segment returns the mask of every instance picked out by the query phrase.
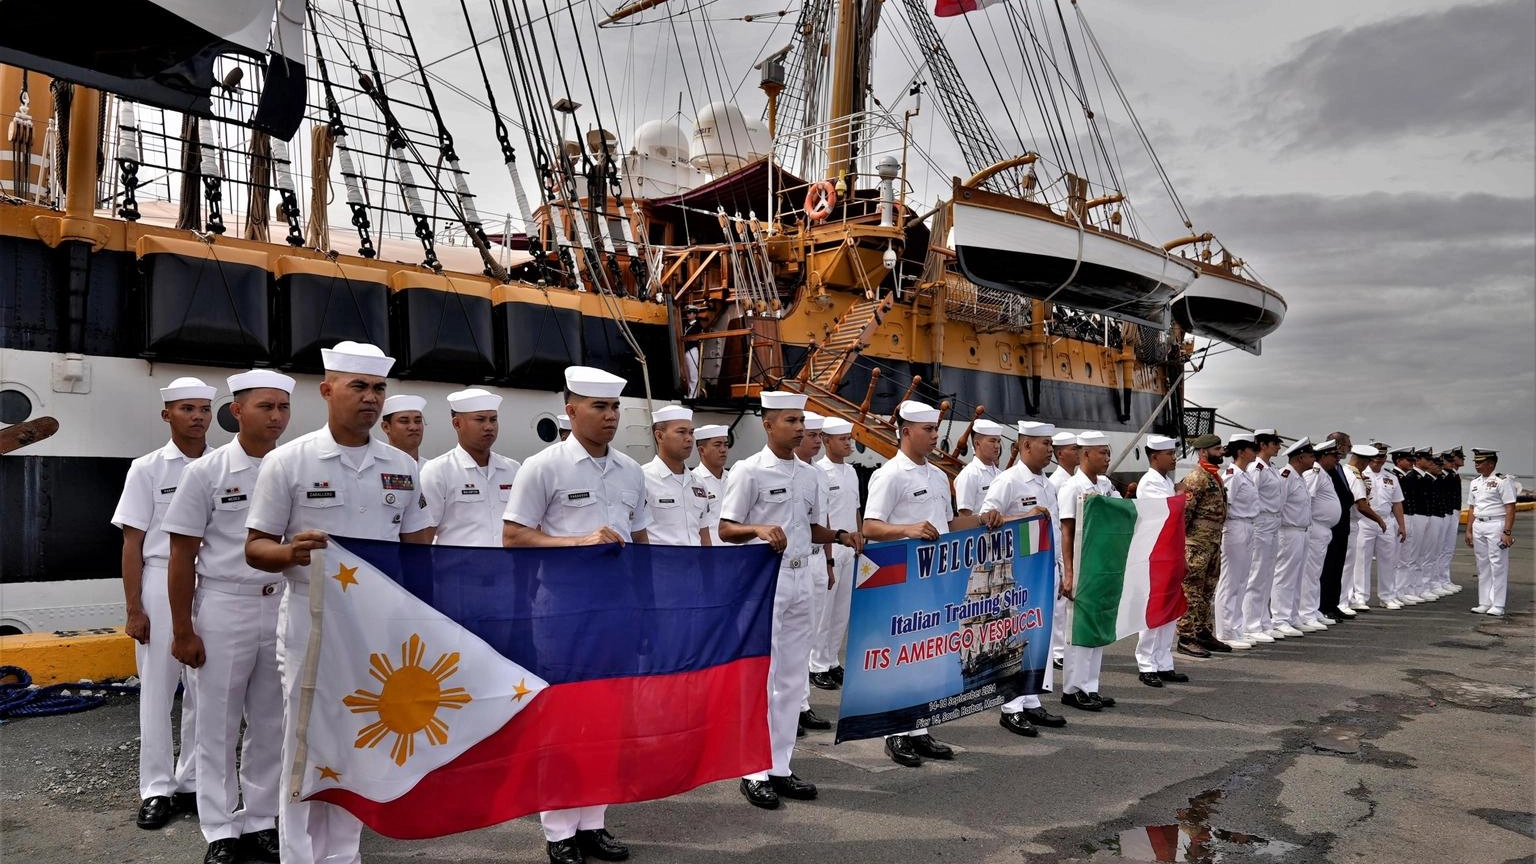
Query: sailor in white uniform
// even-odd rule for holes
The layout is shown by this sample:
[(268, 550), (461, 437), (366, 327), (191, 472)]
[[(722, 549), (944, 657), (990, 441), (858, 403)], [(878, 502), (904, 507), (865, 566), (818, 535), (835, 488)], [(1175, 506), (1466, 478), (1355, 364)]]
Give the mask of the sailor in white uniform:
[(1314, 632), (1327, 629), (1326, 624), (1305, 620), (1301, 614), (1301, 581), (1308, 562), (1308, 533), (1312, 523), (1312, 498), (1305, 476), (1315, 463), (1315, 452), (1309, 438), (1304, 436), (1283, 451), (1288, 464), (1276, 472), (1281, 482), (1280, 524), (1277, 535), (1276, 571), (1271, 591), (1270, 606), (1271, 622), (1285, 634), (1288, 628), (1303, 632)]
[[(1177, 619), (1164, 625), (1142, 631), (1139, 635), (1135, 652), (1140, 681), (1148, 686), (1163, 687), (1166, 682), (1184, 683), (1190, 680), (1186, 674), (1175, 671), (1173, 650), (1176, 637)], [(1175, 439), (1156, 434), (1147, 436), (1144, 446), (1149, 467), (1137, 484), (1135, 496), (1139, 499), (1169, 499), (1179, 494), (1172, 476), (1177, 460)]]
[(721, 503), (728, 470), (725, 466), (729, 458), (729, 428), (723, 425), (709, 424), (694, 428), (695, 447), (700, 462), (691, 471), (704, 487), (709, 501), (709, 533), (711, 545), (721, 545), (718, 530)]
[(1350, 458), (1345, 470), (1345, 477), (1355, 501), (1351, 511), (1351, 532), (1348, 541), (1355, 554), (1348, 556), (1350, 565), (1343, 572), (1341, 582), (1340, 609), (1347, 607), (1355, 611), (1370, 611), (1368, 603), (1370, 588), (1368, 577), (1369, 561), (1365, 561), (1364, 573), (1360, 572), (1365, 526), (1370, 525), (1375, 533), (1382, 534), (1388, 530), (1385, 520), (1375, 512), (1373, 505), (1374, 491), (1365, 472), (1377, 455), (1376, 446), (1369, 444), (1356, 444), (1351, 446)]
[(135, 640), (136, 665), (140, 681), (139, 718), (140, 731), (138, 827), (155, 830), (165, 825), (174, 811), (189, 812), (195, 807), (195, 752), (196, 698), (189, 681), (183, 694), (180, 730), (182, 746), (179, 759), (174, 755), (170, 715), (183, 667), (172, 657), (172, 622), (167, 590), (170, 539), (161, 525), (186, 466), (206, 453), (206, 435), (212, 416), (211, 402), (217, 390), (196, 378), (178, 378), (160, 390), (161, 419), (170, 426), (171, 438), (163, 447), (132, 461), (111, 523), (123, 531), (122, 575), (126, 602), (126, 634)]
[[(645, 473), (635, 460), (610, 445), (618, 431), (621, 395), (626, 379), (596, 368), (577, 366), (566, 368), (566, 414), (571, 418), (572, 436), (529, 457), (518, 472), (503, 516), (505, 547), (562, 547), (616, 543), (648, 543), (653, 517), (648, 503)], [(630, 852), (605, 829), (606, 804), (540, 813), (548, 858), (554, 864), (578, 864), (588, 856), (607, 861), (625, 860)]]
[[(245, 561), (246, 519), (264, 457), (273, 450), (290, 422), (292, 377), (261, 368), (229, 376), (230, 409), (240, 428), (236, 439), (186, 467), (162, 525), (170, 537), (169, 598), (176, 660), (199, 672), (191, 677), (200, 719), (196, 743), (198, 825), (208, 845), (203, 864), (234, 864), (248, 856), (275, 863), (280, 853), (276, 827), (282, 739), (282, 691), (276, 659), (277, 621), (283, 586), (279, 577), (253, 568)], [(237, 777), (236, 752), (243, 718), (247, 724)]]
[(277, 657), (284, 695), (279, 828), (282, 861), (286, 864), (350, 864), (359, 860), (360, 821), (338, 806), (294, 800), (291, 766), (294, 762), (300, 689), (310, 634), (309, 567), (312, 550), (324, 547), (330, 534), (380, 540), (430, 544), (434, 533), (420, 488), (416, 461), (403, 452), (372, 437), (386, 396), (386, 377), (395, 361), (371, 344), (344, 341), (321, 352), (325, 375), (319, 389), (327, 404), (327, 424), (276, 449), (264, 459), (247, 519), (246, 561), (251, 566), (268, 573), (282, 573), (287, 582), (279, 610)]
[[(802, 462), (813, 467), (821, 455), (823, 441), (822, 430), (826, 417), (808, 409), (804, 414), (804, 434), (799, 445), (795, 447), (795, 456)], [(832, 729), (832, 723), (815, 712), (809, 702), (809, 687), (804, 697), (798, 722), (802, 730), (824, 731)], [(823, 607), (829, 596), (825, 589), (826, 583), (821, 581), (817, 590), (812, 591), (812, 622), (820, 621), (826, 613)], [(824, 517), (827, 512), (827, 501), (828, 493), (826, 479), (819, 471), (816, 476), (820, 492), (822, 513)], [(827, 557), (831, 556), (830, 546), (824, 550)]]
[[(1053, 433), (1051, 443), (1052, 455), (1058, 466), (1057, 470), (1049, 474), (1046, 480), (1051, 486), (1053, 499), (1063, 485), (1077, 470), (1080, 457), (1080, 449), (1077, 443), (1078, 433), (1064, 430)], [(1067, 619), (1067, 599), (1058, 592), (1054, 602), (1054, 621), (1059, 623), (1053, 627), (1051, 642), (1051, 655), (1053, 668), (1062, 669), (1067, 635), (1065, 627), (1059, 625)]]
[(1381, 609), (1398, 610), (1404, 608), (1397, 598), (1396, 566), (1398, 548), (1406, 532), (1402, 489), (1395, 472), (1386, 468), (1388, 449), (1385, 444), (1376, 444), (1376, 453), (1364, 474), (1371, 491), (1371, 505), (1374, 511), (1389, 521), (1388, 531), (1379, 530), (1373, 521), (1363, 521), (1355, 562), (1357, 570), (1354, 581), (1368, 597), (1370, 593), (1372, 562), (1376, 564), (1376, 592)]
[[(1019, 421), (1018, 426), (1018, 461), (999, 475), (992, 483), (982, 505), (982, 513), (997, 512), (1003, 519), (1018, 519), (1044, 514), (1050, 515), (1056, 542), (1052, 544), (1056, 561), (1055, 583), (1051, 592), (1056, 598), (1055, 609), (1065, 608), (1065, 600), (1060, 595), (1060, 525), (1056, 515), (1058, 489), (1042, 473), (1051, 461), (1053, 445), (1059, 454), (1064, 445), (1053, 424), (1034, 421)], [(1039, 726), (1058, 728), (1066, 725), (1065, 717), (1047, 712), (1037, 694), (1017, 696), (1001, 706), (1000, 725), (1009, 731), (1025, 737), (1037, 737)], [(1052, 634), (1048, 637), (1053, 648), (1057, 642), (1055, 634), (1065, 629), (1065, 612), (1053, 612)], [(1053, 661), (1047, 661), (1041, 689), (1049, 693), (1053, 688)], [(1075, 465), (1077, 453), (1075, 433), (1070, 446), (1071, 458)]]
[(1242, 600), (1241, 640), (1253, 643), (1270, 643), (1285, 636), (1271, 622), (1270, 603), (1275, 567), (1280, 516), (1281, 484), (1277, 468), (1271, 463), (1281, 448), (1281, 440), (1275, 429), (1258, 429), (1253, 433), (1260, 452), (1248, 468), (1259, 495), (1260, 507), (1254, 522), (1253, 558)]
[(431, 522), (436, 526), (435, 542), (444, 545), (486, 547), (501, 547), (503, 528), (502, 518), (520, 462), (492, 451), (499, 434), (499, 407), (503, 398), (479, 387), (453, 392), (447, 398), (451, 421), (458, 442), (452, 450), (427, 462), (421, 471), (421, 484)]
[(794, 775), (790, 765), (799, 726), (799, 711), (808, 691), (808, 666), (812, 635), (812, 592), (826, 571), (824, 545), (832, 542), (860, 551), (864, 543), (859, 533), (825, 527), (818, 472), (795, 457), (794, 450), (804, 436), (804, 394), (767, 390), (760, 395), (767, 443), (763, 450), (737, 463), (727, 478), (718, 532), (726, 543), (766, 543), (782, 554), (774, 604), (769, 682), (769, 729), (772, 763), (769, 769), (743, 778), (739, 789), (752, 805), (766, 809), (778, 808), (781, 797), (808, 800), (816, 798), (816, 786)]
[[(1098, 431), (1086, 431), (1079, 435), (1080, 462), (1078, 471), (1059, 489), (1056, 510), (1061, 526), (1061, 592), (1068, 600), (1068, 614), (1063, 626), (1070, 627), (1074, 608), (1075, 573), (1074, 568), (1075, 524), (1084, 498), (1094, 495), (1121, 497), (1105, 473), (1109, 468), (1111, 454), (1107, 436)], [(1114, 698), (1101, 696), (1099, 685), (1103, 648), (1071, 645), (1069, 640), (1064, 657), (1062, 704), (1083, 710), (1098, 711), (1116, 704)]]
[(1473, 449), (1474, 468), (1478, 476), (1471, 483), (1468, 500), (1470, 512), (1464, 539), (1474, 552), (1477, 561), (1479, 604), (1470, 609), (1474, 613), (1500, 616), (1504, 614), (1509, 570), (1509, 549), (1514, 543), (1513, 531), (1516, 509), (1516, 493), (1514, 480), (1496, 472), (1498, 453), (1490, 449)]
[(1254, 476), (1246, 470), (1257, 455), (1258, 447), (1252, 434), (1239, 432), (1230, 434), (1227, 444), (1227, 455), (1234, 461), (1220, 470), (1228, 502), (1227, 518), (1223, 525), (1220, 572), (1213, 608), (1216, 638), (1237, 650), (1251, 648), (1254, 643), (1246, 640), (1242, 631), (1243, 622), (1242, 601), (1252, 566), (1254, 521), (1262, 506)]
[(972, 426), (971, 443), (975, 455), (954, 480), (956, 509), (961, 515), (978, 514), (991, 484), (1003, 471), (1000, 462), (1005, 426), (985, 418), (978, 418)]
[(690, 546), (710, 545), (711, 502), (705, 486), (684, 464), (692, 454), (695, 444), (691, 409), (678, 405), (666, 405), (652, 412), (652, 429), (657, 455), (643, 467), (653, 522), (648, 530), (649, 542), (656, 544)]
[[(1312, 467), (1305, 472), (1305, 478), (1312, 501), (1311, 522), (1308, 531), (1307, 561), (1300, 580), (1299, 614), (1303, 622), (1314, 622), (1330, 626), (1338, 622), (1334, 619), (1324, 616), (1321, 610), (1321, 577), (1327, 549), (1331, 539), (1333, 529), (1343, 515), (1342, 504), (1329, 474), (1338, 464), (1337, 441), (1330, 439), (1314, 445), (1315, 461)], [(1298, 624), (1297, 629), (1306, 632)]]
[(424, 432), (426, 401), (423, 397), (407, 394), (396, 394), (385, 399), (380, 425), (390, 445), (408, 454), (421, 467), (424, 463), (419, 451)]
[[(841, 686), (844, 670), (839, 657), (847, 631), (851, 600), (855, 555), (852, 549), (841, 545), (831, 545), (828, 559), (826, 595), (817, 609), (809, 667), (811, 684), (821, 689), (836, 690)], [(823, 454), (814, 464), (822, 473), (827, 526), (833, 530), (858, 531), (862, 520), (858, 477), (852, 465), (846, 461), (853, 451), (853, 424), (846, 419), (826, 418), (822, 426)]]

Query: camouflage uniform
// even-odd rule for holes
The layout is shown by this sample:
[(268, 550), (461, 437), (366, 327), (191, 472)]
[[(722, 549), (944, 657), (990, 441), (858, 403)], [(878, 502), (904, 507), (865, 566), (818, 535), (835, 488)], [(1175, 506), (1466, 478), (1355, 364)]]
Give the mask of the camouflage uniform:
[(1213, 628), (1212, 603), (1220, 571), (1222, 533), (1227, 507), (1225, 489), (1219, 480), (1203, 467), (1197, 466), (1178, 483), (1178, 490), (1186, 495), (1187, 503), (1185, 514), (1187, 573), (1183, 584), (1188, 609), (1178, 622), (1178, 636), (1182, 641), (1209, 637)]

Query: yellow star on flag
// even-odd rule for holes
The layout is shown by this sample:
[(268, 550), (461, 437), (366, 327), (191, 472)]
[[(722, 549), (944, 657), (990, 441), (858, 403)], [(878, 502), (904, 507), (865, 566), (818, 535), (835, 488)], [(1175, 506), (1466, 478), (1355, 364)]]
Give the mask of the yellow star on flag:
[(873, 574), (878, 568), (873, 562), (866, 558), (860, 558), (860, 575), (866, 578)]
[(520, 701), (533, 691), (526, 686), (526, 679), (522, 679), (515, 687), (514, 696), (515, 701)]
[(341, 778), (340, 773), (329, 767), (325, 766), (317, 766), (321, 781), (328, 780), (335, 782), (339, 782)]
[(350, 586), (358, 584), (355, 574), (358, 568), (355, 566), (351, 567), (341, 564), (338, 572), (333, 578), (341, 584), (344, 594)]

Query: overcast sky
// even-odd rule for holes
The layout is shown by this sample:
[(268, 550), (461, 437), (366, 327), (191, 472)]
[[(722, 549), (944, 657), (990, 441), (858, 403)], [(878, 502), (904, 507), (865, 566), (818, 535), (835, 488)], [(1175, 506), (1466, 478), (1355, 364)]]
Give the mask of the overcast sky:
[[(1212, 230), (1290, 303), (1286, 320), (1257, 358), (1235, 350), (1213, 358), (1189, 383), (1189, 398), (1239, 422), (1314, 437), (1336, 429), (1397, 444), (1493, 446), (1504, 452), (1503, 468), (1529, 475), (1536, 464), (1536, 93), (1536, 2), (1466, 3), (1419, 0), (1291, 0), (1285, 3), (1082, 0), (1086, 15), (1199, 230)], [(555, 32), (571, 76), (580, 75), (576, 47), (584, 44), (595, 75), (610, 82), (616, 111), (599, 101), (622, 136), (643, 120), (691, 110), (724, 91), (755, 117), (764, 103), (752, 64), (789, 41), (795, 0), (678, 2), (694, 14), (604, 31), (593, 41), (587, 4), (575, 7), (586, 36), (577, 44), (567, 20)], [(940, 29), (988, 117), (1003, 116), (992, 76), (1009, 95), (1022, 70), (1011, 40), (991, 41), (1008, 27), (1002, 9), (971, 15), (982, 51), (959, 19), (940, 20)], [(451, 93), (439, 92), (485, 210), (497, 213), (511, 194), (484, 112)], [(1114, 124), (1130, 196), (1148, 239), (1162, 241), (1183, 233), (1117, 105), (1094, 106)], [(911, 41), (893, 3), (887, 3), (877, 54), (876, 93), (896, 112), (911, 106), (898, 99), (912, 70), (901, 49)], [(415, 0), (408, 7), (424, 59), (433, 60), (467, 44), (467, 33), (454, 5)], [(950, 173), (963, 174), (965, 166), (929, 100), (917, 139)], [(433, 66), (477, 97), (483, 91), (471, 54)], [(919, 198), (942, 194), (946, 178), (918, 175)], [(618, 0), (592, 0), (598, 16), (620, 5)], [(494, 31), (477, 7), (476, 29), (482, 37)], [(998, 132), (1008, 150), (1020, 144), (1004, 126)], [(1048, 151), (1048, 142), (1030, 139), (1021, 146)], [(576, 78), (575, 101), (592, 103)], [(503, 110), (512, 99), (502, 78)]]

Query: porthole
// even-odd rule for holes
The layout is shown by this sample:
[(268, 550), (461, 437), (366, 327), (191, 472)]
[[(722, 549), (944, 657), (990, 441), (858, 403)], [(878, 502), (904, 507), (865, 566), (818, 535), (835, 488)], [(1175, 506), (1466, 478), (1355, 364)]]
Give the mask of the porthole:
[(1091, 378), (1093, 374), (1093, 368), (1090, 362), (1085, 361), (1085, 376)]
[(16, 389), (0, 390), (0, 422), (8, 424), (14, 424), (26, 421), (31, 415), (33, 408), (31, 400), (24, 392)]
[(545, 442), (554, 442), (558, 437), (558, 427), (556, 421), (551, 418), (546, 417), (540, 419), (536, 425), (536, 432), (540, 439)]
[(220, 406), (217, 412), (217, 421), (220, 427), (226, 432), (233, 434), (238, 433), (239, 429), (239, 424), (232, 411), (232, 402)]

